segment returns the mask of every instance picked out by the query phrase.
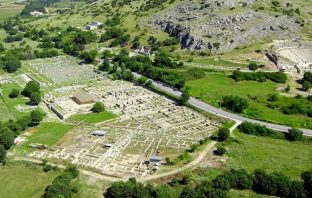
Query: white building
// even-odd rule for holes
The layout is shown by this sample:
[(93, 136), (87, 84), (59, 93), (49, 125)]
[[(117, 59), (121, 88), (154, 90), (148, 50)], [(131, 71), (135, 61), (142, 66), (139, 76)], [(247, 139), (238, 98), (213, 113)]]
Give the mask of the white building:
[(35, 10), (31, 12), (30, 11), (31, 16), (35, 16), (36, 17), (45, 15), (42, 13), (44, 12), (40, 12), (36, 10)]
[(101, 24), (102, 26), (102, 23), (98, 22), (93, 22), (85, 26), (85, 29), (88, 30), (93, 30), (98, 29)]

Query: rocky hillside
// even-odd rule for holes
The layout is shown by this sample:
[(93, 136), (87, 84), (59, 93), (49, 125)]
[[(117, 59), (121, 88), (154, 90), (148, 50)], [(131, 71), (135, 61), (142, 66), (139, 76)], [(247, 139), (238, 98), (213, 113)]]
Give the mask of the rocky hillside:
[(179, 3), (172, 8), (164, 10), (153, 15), (149, 20), (150, 25), (160, 29), (179, 39), (183, 48), (199, 50), (208, 49), (212, 51), (229, 51), (241, 45), (247, 45), (268, 38), (278, 39), (293, 38), (297, 37), (303, 25), (299, 15), (301, 10), (292, 4), (279, 3), (251, 0), (202, 0), (198, 1), (194, 0), (192, 1), (186, 1)]

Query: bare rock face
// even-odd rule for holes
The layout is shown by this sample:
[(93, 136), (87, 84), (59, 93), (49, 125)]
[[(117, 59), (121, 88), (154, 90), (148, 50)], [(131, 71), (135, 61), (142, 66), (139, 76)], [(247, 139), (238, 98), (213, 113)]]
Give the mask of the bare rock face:
[[(218, 51), (222, 52), (229, 51), (237, 47), (244, 45), (248, 45), (266, 38), (282, 39), (296, 36), (300, 29), (300, 25), (296, 23), (294, 18), (283, 16), (275, 17), (263, 11), (254, 11), (251, 7), (255, 0), (204, 0), (182, 3), (173, 8), (169, 9), (157, 14), (150, 19), (150, 24), (157, 27), (171, 35), (177, 37), (180, 41), (183, 48), (187, 48), (193, 50), (199, 50), (208, 49), (212, 51)], [(242, 9), (239, 11), (235, 10)]]

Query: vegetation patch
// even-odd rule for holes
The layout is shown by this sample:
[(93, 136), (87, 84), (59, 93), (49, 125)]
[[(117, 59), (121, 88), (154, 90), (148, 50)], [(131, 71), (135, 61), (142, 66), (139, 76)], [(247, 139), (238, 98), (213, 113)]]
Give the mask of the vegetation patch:
[(233, 141), (227, 145), (228, 150), (226, 155), (229, 157), (227, 166), (233, 168), (241, 168), (245, 169), (249, 171), (253, 171), (258, 168), (261, 168), (265, 170), (282, 172), (286, 175), (290, 176), (291, 178), (298, 179), (302, 171), (312, 169), (312, 163), (311, 165), (312, 158), (311, 154), (312, 150), (311, 144), (304, 143), (300, 142), (292, 142), (286, 141), (282, 139), (274, 139), (270, 137), (260, 137), (251, 135), (247, 135), (236, 131), (234, 134), (237, 141)]
[(0, 166), (0, 185), (2, 186), (0, 189), (0, 197), (10, 197), (14, 198), (25, 197), (41, 197), (43, 194), (46, 187), (57, 175), (57, 172), (52, 171), (48, 172), (43, 172), (41, 167), (32, 164), (27, 162), (19, 162), (9, 161), (6, 166)]
[(97, 113), (96, 113), (78, 114), (74, 115), (69, 118), (69, 121), (82, 121), (88, 123), (97, 123), (112, 119), (118, 116), (110, 112), (106, 111), (98, 113)]
[[(247, 100), (248, 106), (241, 114), (251, 118), (268, 121), (269, 122), (293, 126), (295, 127), (312, 128), (312, 124), (310, 124), (312, 119), (307, 116), (309, 111), (308, 110), (311, 102), (305, 98), (300, 99), (288, 97), (278, 96), (279, 92), (277, 90), (280, 84), (270, 81), (263, 82), (249, 81), (236, 81), (230, 78), (230, 73), (222, 72), (206, 72), (206, 77), (194, 80), (190, 80), (186, 82), (185, 87), (189, 87), (189, 94), (216, 107), (221, 107), (224, 96), (238, 96)], [(301, 103), (300, 105), (305, 109), (304, 114), (296, 113), (286, 114), (282, 111), (282, 107), (278, 107), (281, 105), (287, 107), (292, 105), (292, 103)], [(270, 95), (277, 95), (279, 100), (275, 101), (267, 101)]]
[(28, 141), (19, 145), (15, 147), (15, 151), (20, 152), (29, 151), (33, 150), (29, 147), (29, 145), (34, 143), (43, 144), (48, 146), (52, 146), (54, 144), (68, 131), (74, 126), (66, 124), (58, 123), (50, 123), (46, 122), (48, 123), (42, 123), (35, 129), (39, 130), (35, 133), (32, 133), (28, 138), (27, 136)]

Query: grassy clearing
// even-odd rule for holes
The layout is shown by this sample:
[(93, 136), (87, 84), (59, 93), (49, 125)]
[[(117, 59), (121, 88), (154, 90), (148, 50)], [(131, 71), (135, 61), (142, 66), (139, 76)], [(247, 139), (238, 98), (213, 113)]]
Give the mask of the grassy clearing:
[(7, 19), (7, 18), (15, 16), (21, 12), (24, 7), (24, 5), (7, 4), (2, 4), (4, 5), (0, 5), (0, 21)]
[(42, 123), (37, 127), (31, 128), (27, 130), (29, 131), (33, 131), (32, 135), (26, 138), (29, 140), (25, 142), (20, 145), (16, 146), (14, 150), (17, 153), (27, 153), (33, 151), (34, 149), (29, 147), (29, 144), (33, 143), (37, 143), (44, 144), (48, 146), (52, 146), (54, 144), (62, 137), (63, 137), (66, 132), (70, 130), (73, 126), (71, 125), (59, 123), (53, 123), (45, 122), (47, 123)]
[(272, 109), (268, 107), (263, 103), (255, 101), (250, 99), (249, 96), (256, 96), (260, 98), (274, 93), (278, 93), (277, 88), (282, 85), (269, 81), (265, 82), (245, 81), (236, 82), (229, 77), (230, 73), (220, 72), (208, 72), (206, 77), (200, 79), (188, 81), (186, 83), (186, 87), (190, 87), (190, 93), (191, 95), (217, 107), (218, 107), (221, 100), (223, 96), (231, 95), (235, 95), (246, 98), (249, 102), (249, 107), (245, 110), (244, 115), (253, 118), (281, 124), (291, 125), (299, 127), (311, 128), (312, 119), (305, 116), (299, 115), (286, 115), (281, 112), (277, 109)]
[(26, 102), (28, 102), (28, 99), (27, 99), (22, 96), (21, 95), (16, 98), (13, 99), (9, 98), (9, 95), (12, 89), (17, 89), (21, 91), (22, 91), (22, 89), (18, 84), (10, 83), (8, 84), (3, 84), (0, 86), (1, 92), (2, 90), (2, 95), (0, 99), (0, 121), (6, 121), (10, 119), (20, 118), (21, 117), (29, 114), (29, 112), (28, 111), (22, 112), (17, 110), (16, 107), (19, 106), (25, 106)]
[(106, 111), (99, 113), (98, 113), (78, 114), (74, 115), (69, 118), (68, 120), (71, 121), (82, 121), (87, 123), (91, 123), (92, 124), (102, 122), (117, 117), (116, 115), (110, 112)]
[[(41, 166), (34, 164), (30, 162), (9, 160), (6, 167), (0, 167), (0, 186), (2, 186), (0, 189), (0, 197), (5, 197), (16, 198), (25, 197), (40, 198), (44, 193), (45, 188), (50, 185), (53, 180), (59, 173), (58, 171), (54, 171), (44, 172)], [(81, 174), (79, 178), (79, 189), (78, 193), (73, 195), (74, 198), (87, 198), (102, 197), (103, 189), (107, 188), (111, 183), (104, 181), (98, 182), (94, 181), (90, 178)], [(87, 184), (90, 180), (92, 184)]]
[(276, 93), (277, 84), (270, 81), (262, 83), (251, 81), (246, 81), (236, 82), (229, 77), (230, 73), (216, 72), (209, 72), (205, 78), (203, 78), (186, 82), (186, 87), (190, 87), (190, 93), (194, 96), (208, 102), (209, 103), (218, 106), (218, 102), (223, 96), (230, 95), (237, 95), (243, 97), (247, 97), (248, 95), (257, 96), (261, 96)]
[(0, 197), (8, 197), (13, 198), (26, 197), (30, 197), (39, 198), (43, 194), (46, 187), (51, 183), (53, 179), (57, 176), (58, 172), (51, 171), (47, 173), (42, 171), (42, 169), (40, 166), (25, 162), (17, 162), (9, 161), (5, 167), (0, 167)]
[(294, 179), (299, 179), (302, 172), (307, 170), (312, 169), (312, 144), (308, 143), (296, 142), (291, 142), (284, 140), (275, 139), (268, 137), (260, 137), (249, 135), (244, 134), (236, 131), (234, 134), (236, 139), (240, 142), (237, 143), (233, 142), (227, 146), (228, 150), (226, 155), (230, 157), (229, 158), (227, 164), (228, 167), (236, 168), (243, 168), (251, 172), (252, 171), (258, 168), (262, 168), (270, 172), (273, 171), (283, 172), (284, 174), (289, 176)]
[(192, 64), (205, 65), (217, 66), (230, 67), (246, 67), (249, 65), (246, 63), (238, 63), (230, 61), (217, 58), (197, 58), (193, 60), (191, 64), (190, 62), (191, 66)]

